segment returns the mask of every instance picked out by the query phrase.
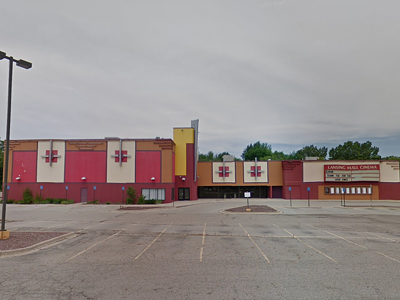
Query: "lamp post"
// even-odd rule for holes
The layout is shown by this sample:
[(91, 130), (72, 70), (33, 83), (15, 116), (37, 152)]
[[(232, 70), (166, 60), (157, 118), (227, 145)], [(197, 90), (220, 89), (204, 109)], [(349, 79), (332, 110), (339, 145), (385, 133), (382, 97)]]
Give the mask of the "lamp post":
[(21, 59), (16, 61), (12, 56), (6, 56), (5, 52), (0, 51), (0, 60), (4, 59), (4, 58), (9, 60), (9, 71), (8, 94), (7, 119), (6, 139), (5, 148), (4, 182), (3, 191), (2, 219), (1, 228), (1, 237), (3, 237), (3, 232), (5, 232), (6, 207), (8, 188), (7, 190), (8, 184), (8, 174), (9, 152), (10, 131), (11, 113), (11, 104), (12, 86), (13, 64), (15, 62), (17, 66), (27, 69), (29, 69), (32, 67), (32, 63)]

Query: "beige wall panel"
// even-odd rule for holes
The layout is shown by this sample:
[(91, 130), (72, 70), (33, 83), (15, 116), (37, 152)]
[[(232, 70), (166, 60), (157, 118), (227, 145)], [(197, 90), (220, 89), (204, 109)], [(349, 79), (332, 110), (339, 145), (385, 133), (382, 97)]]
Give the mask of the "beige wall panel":
[(224, 177), (219, 177), (219, 173), (216, 172), (219, 171), (219, 167), (223, 167), (223, 163), (221, 162), (213, 162), (213, 183), (235, 183), (236, 181), (236, 177), (235, 162), (227, 162), (225, 163), (225, 167), (229, 167), (229, 171), (231, 171), (231, 173), (229, 173), (229, 177), (225, 177), (225, 179), (224, 181)]
[[(325, 181), (324, 174), (324, 165), (327, 164), (337, 164), (333, 162), (329, 162), (321, 161), (322, 162), (316, 161), (312, 161), (314, 162), (303, 162), (303, 182), (323, 182)], [(339, 164), (345, 164), (343, 163), (336, 163)]]
[(119, 140), (114, 141), (108, 141), (107, 150), (107, 183), (127, 183), (125, 182), (134, 183), (135, 181), (135, 141), (122, 141), (122, 151), (127, 151), (127, 154), (132, 156), (127, 158), (127, 162), (122, 162), (121, 167), (119, 162), (115, 162), (115, 158), (110, 155), (115, 155), (115, 151), (119, 151)]
[(57, 162), (53, 162), (51, 166), (49, 162), (46, 163), (46, 158), (42, 158), (41, 156), (46, 154), (46, 150), (50, 150), (50, 141), (38, 141), (38, 150), (37, 173), (37, 182), (64, 182), (65, 162), (65, 142), (61, 141), (53, 141), (53, 151), (56, 150), (58, 151), (58, 155), (61, 155), (61, 157), (57, 158)]
[(389, 161), (384, 161), (380, 163), (380, 182), (399, 182), (399, 162), (397, 161), (393, 161), (387, 162)]
[(257, 167), (261, 167), (261, 171), (264, 173), (257, 173), (261, 176), (259, 177), (252, 177), (250, 172), (248, 171), (251, 171), (251, 167), (255, 167), (255, 162), (244, 162), (244, 168), (243, 172), (244, 182), (247, 183), (268, 183), (268, 163), (264, 161), (258, 161), (257, 163)]

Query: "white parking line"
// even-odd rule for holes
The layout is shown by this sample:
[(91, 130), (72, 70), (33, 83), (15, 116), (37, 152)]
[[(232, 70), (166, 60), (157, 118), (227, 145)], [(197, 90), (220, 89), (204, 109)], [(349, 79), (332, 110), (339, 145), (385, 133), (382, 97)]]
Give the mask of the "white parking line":
[(138, 256), (136, 256), (133, 261), (133, 262), (137, 260), (140, 256), (148, 250), (162, 234), (174, 223), (172, 222), (155, 238)]
[(206, 227), (206, 223), (205, 223), (203, 231), (202, 248), (201, 246), (200, 253), (200, 262), (202, 262), (203, 258), (203, 250), (205, 242), (205, 237)]
[(118, 232), (97, 243), (96, 243), (93, 245), (89, 247), (84, 250), (73, 256), (66, 260), (68, 261), (84, 253), (94, 247), (115, 236), (119, 234), (123, 231), (127, 229), (126, 228), (122, 230), (121, 230)]
[(268, 263), (270, 263), (270, 260), (268, 258), (260, 248), (255, 242), (249, 234), (240, 223), (239, 224), (243, 229), (247, 235), (253, 243), (257, 248)]
[[(327, 258), (336, 263), (339, 263), (331, 257), (319, 250), (303, 241), (301, 239), (290, 232), (282, 228), (277, 225), (273, 224), (276, 227), (285, 231), (289, 234), (294, 238), (303, 244), (314, 250)], [(316, 228), (314, 226), (310, 225), (309, 226)]]
[(397, 262), (400, 263), (400, 261), (387, 255), (377, 251), (372, 250), (366, 247), (350, 241), (347, 239), (343, 237), (341, 237), (335, 234), (331, 233), (327, 231), (324, 232), (326, 232), (342, 239), (350, 243), (358, 246), (363, 248), (367, 250), (370, 250), (374, 252), (387, 258)]

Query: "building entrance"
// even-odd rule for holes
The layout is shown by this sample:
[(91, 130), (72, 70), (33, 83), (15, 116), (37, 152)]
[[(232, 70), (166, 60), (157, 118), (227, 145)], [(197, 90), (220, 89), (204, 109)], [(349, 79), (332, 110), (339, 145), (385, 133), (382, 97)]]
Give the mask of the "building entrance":
[(213, 186), (209, 187), (198, 187), (198, 197), (201, 198), (244, 198), (244, 192), (251, 192), (251, 198), (267, 198), (269, 194), (269, 186), (244, 186), (246, 187), (240, 186)]

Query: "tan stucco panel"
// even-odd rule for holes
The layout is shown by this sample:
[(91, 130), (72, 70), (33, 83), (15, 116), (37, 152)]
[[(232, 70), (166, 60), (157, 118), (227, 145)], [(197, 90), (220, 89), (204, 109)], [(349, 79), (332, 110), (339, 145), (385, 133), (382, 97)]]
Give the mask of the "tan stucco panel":
[(64, 182), (65, 160), (65, 141), (53, 141), (53, 150), (57, 150), (61, 157), (57, 158), (57, 162), (53, 162), (51, 166), (49, 162), (46, 163), (46, 158), (42, 158), (42, 156), (46, 155), (46, 150), (50, 150), (50, 141), (38, 141), (37, 174), (37, 182)]
[(127, 151), (127, 154), (131, 156), (127, 158), (127, 162), (122, 162), (122, 164), (115, 162), (115, 158), (111, 155), (115, 155), (115, 151), (119, 151), (120, 145), (120, 141), (118, 140), (108, 141), (107, 154), (107, 182), (110, 183), (127, 183), (125, 182), (134, 183), (135, 181), (135, 145), (135, 141), (122, 141), (122, 151)]
[(380, 165), (380, 182), (399, 182), (399, 162), (397, 161), (382, 161)]
[(225, 163), (225, 167), (229, 167), (229, 171), (232, 173), (229, 173), (229, 177), (227, 176), (226, 176), (224, 181), (224, 177), (219, 177), (219, 173), (216, 172), (219, 171), (219, 167), (223, 167), (223, 162), (213, 162), (213, 183), (235, 183), (236, 181), (236, 177), (235, 162), (227, 162)]
[(243, 162), (243, 167), (244, 169), (242, 173), (243, 174), (244, 182), (247, 183), (268, 183), (268, 162), (262, 161), (258, 161), (257, 163), (257, 167), (261, 167), (261, 172), (257, 174), (261, 176), (259, 177), (252, 177), (250, 171), (251, 171), (251, 167), (255, 167), (256, 163), (252, 161), (248, 162)]

